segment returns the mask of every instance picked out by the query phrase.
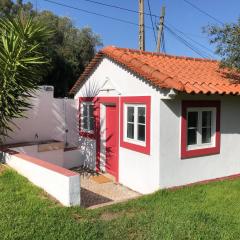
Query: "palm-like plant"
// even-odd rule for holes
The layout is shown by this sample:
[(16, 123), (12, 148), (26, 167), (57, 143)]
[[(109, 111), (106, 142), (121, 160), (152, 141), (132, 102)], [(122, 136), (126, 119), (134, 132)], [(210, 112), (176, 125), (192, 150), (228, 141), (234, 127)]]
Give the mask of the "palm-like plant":
[(16, 118), (23, 117), (25, 111), (31, 107), (29, 99), (38, 87), (38, 83), (41, 78), (43, 71), (43, 66), (42, 65), (47, 63), (44, 51), (44, 44), (51, 35), (51, 31), (40, 23), (35, 21), (32, 17), (20, 15), (16, 18), (9, 17), (0, 18), (0, 142), (1, 144), (10, 131), (12, 131), (12, 127), (14, 123), (12, 119)]

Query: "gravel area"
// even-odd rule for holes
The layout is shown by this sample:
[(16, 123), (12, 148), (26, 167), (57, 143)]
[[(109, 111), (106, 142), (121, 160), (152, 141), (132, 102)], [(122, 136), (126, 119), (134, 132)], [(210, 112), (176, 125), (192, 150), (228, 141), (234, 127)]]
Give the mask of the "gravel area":
[[(98, 183), (90, 178), (93, 176), (96, 176), (97, 174), (89, 170), (85, 169), (84, 170), (79, 168), (80, 169), (72, 169), (75, 171), (79, 172), (81, 176), (81, 204), (83, 207), (90, 208), (95, 208), (116, 203), (121, 202), (141, 196), (141, 194), (133, 191), (126, 187), (114, 182), (113, 180), (109, 182), (105, 183)], [(105, 174), (103, 175), (109, 178), (109, 174)]]

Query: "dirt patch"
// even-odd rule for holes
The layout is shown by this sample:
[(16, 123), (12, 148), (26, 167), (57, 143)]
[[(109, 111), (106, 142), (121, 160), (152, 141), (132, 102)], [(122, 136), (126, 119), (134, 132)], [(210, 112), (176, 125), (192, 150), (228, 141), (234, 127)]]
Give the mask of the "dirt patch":
[(100, 217), (101, 220), (106, 221), (110, 221), (116, 219), (120, 217), (122, 217), (123, 214), (119, 213), (110, 212), (107, 212), (103, 213)]
[(99, 205), (111, 202), (113, 202), (113, 200), (96, 193), (85, 188), (81, 187), (81, 206), (87, 208), (92, 206)]
[(101, 214), (100, 219), (104, 221), (110, 221), (118, 218), (125, 217), (130, 218), (134, 217), (136, 213), (133, 211), (122, 211), (118, 212), (105, 212)]
[(85, 219), (80, 215), (75, 213), (72, 215), (74, 219), (78, 222), (81, 222)]
[(6, 169), (6, 167), (2, 164), (0, 162), (0, 176)]

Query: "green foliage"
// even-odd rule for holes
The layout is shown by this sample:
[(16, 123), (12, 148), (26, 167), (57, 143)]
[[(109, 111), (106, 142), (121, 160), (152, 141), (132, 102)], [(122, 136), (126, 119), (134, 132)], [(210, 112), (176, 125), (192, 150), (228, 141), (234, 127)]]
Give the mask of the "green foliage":
[(205, 32), (209, 35), (210, 39), (210, 43), (215, 44), (216, 46), (216, 53), (222, 57), (222, 66), (225, 66), (230, 68), (234, 68), (240, 70), (240, 18), (239, 18), (237, 23), (227, 24), (223, 26), (215, 26), (215, 25), (204, 28), (204, 32)]
[(32, 4), (29, 2), (25, 3), (24, 4), (22, 0), (16, 0), (15, 3), (11, 0), (0, 0), (0, 16), (10, 15), (15, 16), (20, 12), (18, 11), (26, 12), (24, 13), (29, 13), (33, 14), (34, 13)]
[(116, 240), (131, 239), (151, 239), (162, 240), (160, 239), (195, 240), (230, 239), (234, 240), (239, 239), (240, 231), (240, 206), (239, 202), (240, 194), (240, 180), (225, 181), (196, 186), (188, 187), (176, 190), (165, 190), (124, 203), (93, 210), (87, 210), (80, 207), (65, 208), (49, 200), (46, 195), (39, 188), (35, 187), (25, 179), (12, 170), (5, 170), (0, 176), (0, 200), (1, 204), (0, 219), (0, 233), (1, 239), (35, 239), (56, 239), (60, 240), (73, 239), (112, 239)]
[(66, 17), (59, 17), (48, 11), (44, 11), (37, 14), (35, 18), (39, 21), (43, 23), (53, 29), (55, 33), (48, 43), (47, 47), (48, 49), (48, 53), (51, 58), (51, 63), (48, 69), (46, 69), (46, 74), (42, 84), (47, 84), (55, 86), (55, 96), (60, 97), (66, 96), (69, 90), (82, 72), (86, 66), (95, 54), (97, 46), (101, 46), (101, 42), (100, 37), (92, 32), (91, 28), (86, 27), (86, 28), (79, 29), (75, 27), (70, 19)]
[(7, 132), (12, 130), (13, 118), (23, 117), (24, 111), (32, 106), (28, 103), (29, 98), (38, 87), (38, 84), (41, 79), (42, 73), (42, 64), (46, 63), (43, 53), (43, 47), (52, 33), (47, 28), (37, 21), (34, 21), (32, 17), (24, 17), (23, 15), (19, 15), (15, 18), (9, 16), (0, 18), (0, 142), (3, 141), (5, 136), (7, 136)]
[(83, 71), (85, 67), (94, 56), (98, 47), (103, 46), (99, 35), (93, 33), (90, 27), (85, 27), (81, 29), (74, 26), (73, 22), (68, 17), (60, 17), (49, 11), (38, 12), (34, 10), (32, 4), (28, 2), (23, 3), (23, 0), (18, 0), (15, 2), (11, 0), (0, 0), (0, 17), (8, 14), (14, 17), (20, 10), (30, 15), (50, 28), (55, 31), (52, 37), (46, 44), (46, 53), (50, 58), (50, 63), (45, 70), (44, 78), (39, 84), (53, 85), (55, 89), (55, 97), (62, 97), (67, 96), (68, 92)]

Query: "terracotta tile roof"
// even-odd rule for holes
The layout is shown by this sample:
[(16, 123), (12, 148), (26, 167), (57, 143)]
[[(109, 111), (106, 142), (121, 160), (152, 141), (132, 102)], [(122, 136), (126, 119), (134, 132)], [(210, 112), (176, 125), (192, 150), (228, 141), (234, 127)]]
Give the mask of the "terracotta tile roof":
[(107, 57), (120, 64), (148, 81), (156, 87), (162, 88), (173, 89), (178, 91), (190, 93), (217, 94), (240, 94), (240, 73), (232, 73), (228, 70), (219, 68), (219, 62), (214, 60), (175, 56), (129, 49), (110, 46), (103, 49), (95, 56), (73, 87), (70, 92), (74, 94), (77, 92), (84, 81), (92, 72), (103, 57)]

